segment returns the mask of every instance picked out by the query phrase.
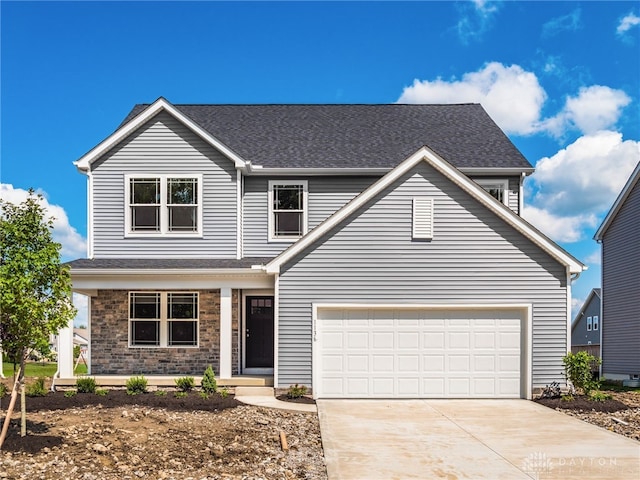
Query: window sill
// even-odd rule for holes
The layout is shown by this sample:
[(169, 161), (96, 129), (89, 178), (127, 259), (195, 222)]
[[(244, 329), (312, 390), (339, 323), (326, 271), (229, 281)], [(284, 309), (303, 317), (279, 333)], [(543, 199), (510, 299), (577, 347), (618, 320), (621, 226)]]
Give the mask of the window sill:
[(181, 346), (163, 346), (159, 345), (155, 346), (133, 345), (128, 345), (129, 350), (130, 349), (196, 349), (200, 348), (199, 345)]
[(187, 233), (169, 233), (171, 232), (163, 233), (155, 233), (157, 232), (149, 233), (132, 232), (128, 233), (125, 233), (124, 237), (127, 238), (203, 238), (203, 234), (201, 232)]

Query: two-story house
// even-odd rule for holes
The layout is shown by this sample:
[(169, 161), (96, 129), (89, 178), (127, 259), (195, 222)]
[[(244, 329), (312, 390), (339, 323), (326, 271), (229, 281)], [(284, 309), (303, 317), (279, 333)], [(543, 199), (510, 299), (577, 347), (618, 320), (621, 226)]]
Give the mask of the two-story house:
[(601, 288), (595, 288), (591, 290), (584, 303), (574, 318), (571, 327), (571, 349), (573, 353), (584, 351), (598, 358), (601, 358), (600, 343), (601, 330), (600, 326), (601, 304)]
[[(562, 379), (562, 358), (570, 347), (571, 282), (585, 266), (521, 218), (523, 179), (534, 169), (479, 105), (173, 105), (161, 98), (151, 105), (137, 105), (116, 131), (75, 163), (88, 180), (89, 257), (70, 262), (74, 290), (90, 296), (90, 354), (92, 375), (198, 375), (211, 363), (221, 380), (253, 374), (271, 374), (277, 388), (296, 383), (312, 386), (315, 397), (531, 397), (532, 390)], [(61, 377), (68, 372), (63, 360)]]
[(640, 163), (638, 163), (598, 230), (594, 237), (602, 246), (602, 285), (601, 342), (602, 356), (601, 375), (608, 379), (627, 381), (631, 385), (637, 385), (640, 375), (640, 241), (638, 237), (640, 233)]

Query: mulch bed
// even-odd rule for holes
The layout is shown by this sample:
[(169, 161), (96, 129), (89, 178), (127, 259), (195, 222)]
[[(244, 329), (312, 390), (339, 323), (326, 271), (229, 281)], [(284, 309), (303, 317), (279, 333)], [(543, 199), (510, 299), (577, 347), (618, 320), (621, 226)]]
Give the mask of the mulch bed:
[(292, 403), (307, 404), (314, 404), (316, 403), (314, 399), (310, 397), (305, 396), (293, 398), (288, 397), (286, 394), (282, 394), (284, 395), (280, 395), (276, 396), (277, 399), (283, 401)]
[[(175, 397), (175, 392), (169, 390), (166, 395), (157, 395), (151, 392), (137, 395), (128, 395), (125, 390), (109, 390), (107, 395), (103, 396), (87, 393), (80, 393), (66, 398), (63, 391), (49, 392), (45, 397), (26, 397), (26, 411), (33, 412), (47, 410), (61, 410), (80, 407), (100, 405), (105, 408), (112, 408), (137, 405), (152, 408), (161, 408), (174, 411), (192, 411), (196, 410), (209, 411), (218, 411), (243, 405), (230, 395), (225, 398), (216, 394), (210, 395), (208, 399), (202, 398), (198, 392), (191, 392), (185, 397)], [(2, 398), (2, 409), (6, 410), (9, 403), (9, 396)], [(19, 398), (16, 405), (16, 411), (19, 411)]]
[(565, 401), (560, 398), (545, 398), (535, 399), (536, 402), (553, 409), (557, 409), (577, 411), (594, 411), (598, 412), (611, 413), (623, 410), (627, 410), (629, 408), (626, 404), (614, 399), (609, 399), (601, 402), (589, 400), (587, 396), (581, 395), (574, 395), (574, 399), (571, 401)]

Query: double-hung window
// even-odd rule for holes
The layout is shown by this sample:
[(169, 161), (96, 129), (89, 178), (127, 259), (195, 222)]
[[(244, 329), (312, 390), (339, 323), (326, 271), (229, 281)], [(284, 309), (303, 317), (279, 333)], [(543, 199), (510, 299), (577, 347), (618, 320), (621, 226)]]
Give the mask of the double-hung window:
[(201, 234), (202, 226), (202, 175), (190, 175), (186, 176), (178, 175), (128, 175), (125, 180), (126, 184), (126, 205), (125, 218), (127, 235), (195, 235)]
[(587, 331), (591, 331), (592, 329), (593, 321), (591, 316), (588, 316), (586, 322)]
[(308, 185), (306, 181), (269, 181), (269, 240), (294, 240), (302, 236), (307, 233), (307, 187)]
[(593, 321), (592, 326), (593, 324), (593, 330), (596, 331), (598, 330), (599, 326), (599, 316), (593, 316)]
[(181, 347), (198, 345), (198, 293), (194, 292), (129, 292), (129, 321), (130, 327), (129, 344), (133, 347)]
[(487, 179), (477, 178), (473, 180), (482, 187), (486, 191), (495, 198), (502, 203), (508, 206), (508, 196), (509, 192), (508, 187), (508, 180), (504, 179)]

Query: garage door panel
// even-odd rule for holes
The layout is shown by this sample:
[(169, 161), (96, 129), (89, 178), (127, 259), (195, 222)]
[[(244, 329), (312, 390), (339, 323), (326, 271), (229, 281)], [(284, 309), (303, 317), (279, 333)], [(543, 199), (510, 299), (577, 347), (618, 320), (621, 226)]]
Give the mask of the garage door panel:
[(320, 378), (315, 385), (319, 397), (387, 398), (398, 397), (409, 398), (490, 397), (517, 398), (521, 396), (521, 345), (522, 313), (514, 311), (486, 310), (460, 310), (450, 311), (426, 309), (362, 309), (324, 312), (320, 309), (316, 326), (318, 341), (313, 347), (320, 349), (320, 365), (316, 373)]
[[(360, 331), (352, 332), (354, 331), (349, 332), (349, 330), (346, 334), (346, 350), (359, 349), (368, 350), (369, 346), (369, 333)], [(348, 326), (345, 328), (349, 328)]]

